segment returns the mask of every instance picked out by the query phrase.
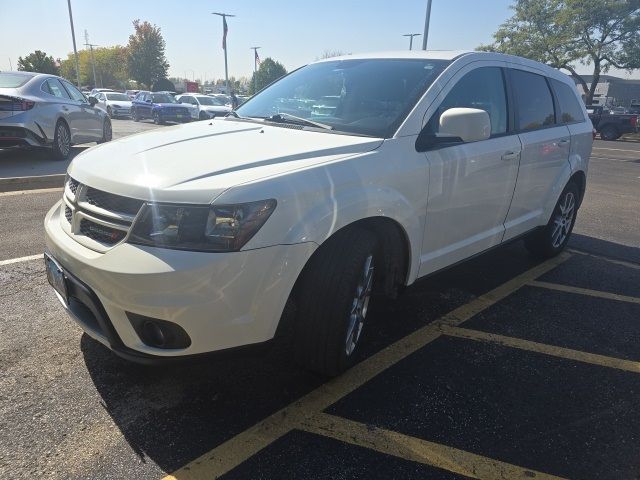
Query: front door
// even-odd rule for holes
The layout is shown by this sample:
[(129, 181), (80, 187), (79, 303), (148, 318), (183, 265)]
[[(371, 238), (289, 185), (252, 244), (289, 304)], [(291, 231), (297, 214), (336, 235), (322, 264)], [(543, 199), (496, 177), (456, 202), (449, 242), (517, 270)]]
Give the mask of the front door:
[(440, 115), (449, 108), (460, 107), (483, 109), (488, 112), (491, 122), (491, 137), (487, 140), (469, 143), (460, 143), (426, 151), (430, 172), (427, 211), (420, 270), (421, 276), (435, 271), (469, 257), (500, 243), (504, 232), (504, 225), (516, 183), (521, 149), (520, 139), (510, 131), (508, 107), (503, 69), (499, 66), (473, 67), (452, 80), (453, 85), (425, 126), (433, 135), (438, 133)]

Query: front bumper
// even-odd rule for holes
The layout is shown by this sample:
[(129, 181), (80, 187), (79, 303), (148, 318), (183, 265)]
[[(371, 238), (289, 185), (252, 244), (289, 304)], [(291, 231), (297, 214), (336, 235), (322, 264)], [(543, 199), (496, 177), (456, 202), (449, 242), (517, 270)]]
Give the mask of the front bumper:
[[(86, 298), (92, 299), (86, 307), (99, 313), (83, 318), (82, 311), (69, 304), (67, 311), (90, 336), (130, 360), (142, 361), (195, 355), (262, 343), (273, 338), (285, 304), (299, 274), (316, 247), (314, 243), (275, 246), (261, 249), (229, 253), (189, 252), (121, 244), (105, 253), (98, 253), (81, 245), (63, 231), (60, 222), (60, 205), (56, 204), (48, 213), (45, 220), (46, 248), (75, 282)], [(190, 346), (182, 349), (167, 349), (151, 347), (140, 339), (126, 313), (172, 322), (183, 328), (192, 340)], [(105, 320), (101, 323), (98, 319), (102, 314)]]

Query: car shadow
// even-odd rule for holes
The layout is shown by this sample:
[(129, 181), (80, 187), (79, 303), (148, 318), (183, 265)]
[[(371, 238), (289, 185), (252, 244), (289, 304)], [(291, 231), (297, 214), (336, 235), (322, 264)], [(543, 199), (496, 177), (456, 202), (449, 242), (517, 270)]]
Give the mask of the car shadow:
[(72, 147), (70, 157), (66, 160), (58, 160), (54, 159), (52, 151), (44, 148), (14, 149), (0, 149), (0, 178), (65, 174), (70, 163), (74, 157), (85, 150), (92, 145)]
[[(264, 354), (204, 360), (163, 367), (145, 367), (132, 364), (120, 359), (99, 343), (84, 335), (81, 340), (81, 349), (88, 372), (102, 400), (102, 404), (142, 463), (150, 460), (166, 472), (174, 471), (321, 385), (326, 379), (299, 368), (291, 361), (282, 341)], [(372, 304), (360, 351), (361, 358), (366, 358), (407, 335), (536, 265), (540, 262), (528, 255), (520, 241), (496, 249), (420, 281), (408, 288), (395, 300), (380, 299)], [(625, 247), (577, 235), (576, 244), (590, 246), (594, 253), (618, 252), (630, 258), (638, 254)]]

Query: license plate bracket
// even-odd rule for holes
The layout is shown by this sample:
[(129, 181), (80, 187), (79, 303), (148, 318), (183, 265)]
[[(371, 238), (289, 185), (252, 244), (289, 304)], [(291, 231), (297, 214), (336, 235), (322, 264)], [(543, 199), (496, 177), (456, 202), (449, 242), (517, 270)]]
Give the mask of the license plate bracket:
[(66, 305), (68, 304), (68, 294), (67, 283), (64, 271), (55, 259), (45, 252), (44, 256), (47, 278), (49, 283), (60, 296)]

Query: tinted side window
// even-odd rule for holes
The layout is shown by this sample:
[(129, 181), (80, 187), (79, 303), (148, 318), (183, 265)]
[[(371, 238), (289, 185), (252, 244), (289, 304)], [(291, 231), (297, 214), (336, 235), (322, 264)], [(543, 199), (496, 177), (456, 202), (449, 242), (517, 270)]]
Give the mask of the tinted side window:
[(551, 81), (557, 97), (560, 109), (560, 121), (563, 123), (571, 123), (584, 121), (584, 115), (580, 104), (576, 94), (576, 89), (562, 82), (552, 79)]
[(59, 98), (66, 99), (70, 99), (68, 94), (60, 82), (56, 79), (48, 79), (47, 82), (51, 94)]
[(517, 103), (518, 121), (519, 129), (522, 131), (537, 129), (555, 124), (554, 106), (552, 96), (546, 80), (543, 76), (519, 70), (512, 69), (511, 76), (515, 98)]
[(451, 108), (461, 107), (481, 109), (487, 112), (491, 120), (492, 135), (506, 133), (508, 120), (506, 95), (502, 73), (500, 67), (482, 67), (468, 73), (458, 81), (442, 102), (437, 110), (429, 121), (429, 130), (434, 133), (438, 133), (440, 116), (445, 111)]

